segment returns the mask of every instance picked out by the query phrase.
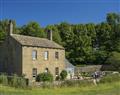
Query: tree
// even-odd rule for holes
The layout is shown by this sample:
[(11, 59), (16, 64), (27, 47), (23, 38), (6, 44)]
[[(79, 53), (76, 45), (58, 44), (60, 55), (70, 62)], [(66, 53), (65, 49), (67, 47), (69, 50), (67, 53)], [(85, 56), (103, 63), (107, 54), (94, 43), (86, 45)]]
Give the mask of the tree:
[(96, 47), (97, 45), (96, 49), (98, 50), (95, 51), (96, 61), (94, 61), (98, 64), (105, 64), (106, 60), (109, 58), (110, 54), (113, 49), (112, 44), (112, 35), (111, 26), (107, 23), (103, 22), (103, 23), (96, 25)]
[(58, 29), (56, 29), (58, 28), (53, 25), (48, 25), (45, 29), (45, 31), (52, 30), (53, 34), (53, 41), (54, 41), (59, 44), (62, 44), (61, 40), (62, 40)]
[(70, 54), (73, 49), (73, 42), (72, 44), (74, 37), (74, 35), (72, 25), (69, 24), (65, 22), (63, 22), (58, 25), (57, 26), (58, 29), (61, 37), (62, 39), (62, 44), (65, 48), (66, 52), (66, 57), (69, 58), (70, 58)]
[[(115, 51), (116, 52), (120, 52), (120, 14), (116, 13), (108, 13), (106, 17), (106, 21), (102, 22), (98, 24), (91, 23), (83, 24), (72, 24), (65, 22), (63, 22), (59, 24), (53, 25), (49, 25), (44, 28), (41, 28), (39, 24), (36, 22), (29, 22), (28, 24), (21, 27), (16, 27), (15, 21), (13, 21), (15, 26), (14, 29), (14, 33), (19, 33), (25, 35), (33, 36), (38, 37), (45, 37), (47, 36), (47, 32), (45, 31), (52, 30), (53, 32), (53, 41), (60, 44), (65, 48), (66, 58), (69, 59), (70, 62), (76, 65), (85, 64), (102, 64), (106, 63), (107, 59), (111, 56), (111, 52)], [(4, 21), (0, 21), (0, 40), (4, 40), (7, 30), (8, 20), (2, 20)]]
[(109, 68), (104, 68), (112, 71), (119, 71), (120, 73), (120, 53), (115, 51), (110, 53), (112, 54), (111, 55), (106, 62), (106, 63), (110, 65)]
[(86, 27), (87, 35), (91, 37), (92, 45), (93, 48), (97, 47), (96, 46), (96, 33), (95, 24), (91, 23), (85, 25)]
[(88, 55), (90, 56), (92, 51), (91, 42), (91, 37), (88, 36), (82, 32), (81, 31), (79, 35), (75, 35), (74, 38), (73, 42), (74, 44), (74, 50), (73, 48), (74, 52), (73, 50), (72, 55), (75, 55), (73, 56), (72, 57), (74, 61), (72, 62), (76, 63), (80, 63), (78, 64), (82, 63), (86, 63), (88, 61), (86, 60)]
[(67, 47), (68, 43), (70, 44), (72, 42), (74, 33), (73, 33), (71, 25), (65, 22), (63, 22), (59, 25), (58, 26), (58, 30), (60, 31), (61, 39), (62, 37), (63, 46), (66, 47), (67, 50), (68, 45)]
[(98, 43), (96, 43), (99, 48), (99, 49), (108, 50), (112, 50), (112, 46), (111, 48), (112, 44), (111, 46), (112, 40), (112, 33), (110, 25), (106, 23), (102, 23), (96, 26), (97, 42)]
[(46, 37), (46, 35), (44, 31), (37, 22), (29, 22), (28, 24), (21, 27), (21, 31), (20, 34), (25, 35), (37, 37)]
[(8, 28), (9, 20), (5, 19), (7, 20), (4, 20), (0, 21), (0, 42), (2, 42), (5, 38), (6, 34), (7, 36)]
[(115, 51), (120, 51), (120, 14), (114, 13), (108, 13), (106, 18), (107, 22), (111, 27), (112, 31), (112, 43)]
[(120, 24), (120, 14), (114, 13), (108, 13), (106, 19), (109, 25), (110, 24), (111, 25)]
[[(9, 20), (7, 19), (0, 21), (0, 43), (2, 40), (3, 42), (7, 34), (8, 30)], [(19, 30), (17, 29), (15, 20), (12, 20), (13, 25), (14, 25), (13, 29), (13, 33), (19, 33)]]

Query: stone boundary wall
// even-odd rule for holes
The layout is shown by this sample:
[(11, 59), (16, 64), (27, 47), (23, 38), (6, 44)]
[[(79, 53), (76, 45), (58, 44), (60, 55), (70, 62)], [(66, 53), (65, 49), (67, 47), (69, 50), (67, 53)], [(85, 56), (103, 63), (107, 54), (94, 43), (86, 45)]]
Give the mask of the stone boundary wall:
[(102, 65), (90, 65), (86, 66), (80, 67), (75, 67), (75, 72), (74, 70), (75, 74), (83, 72), (91, 72), (100, 71), (102, 67)]

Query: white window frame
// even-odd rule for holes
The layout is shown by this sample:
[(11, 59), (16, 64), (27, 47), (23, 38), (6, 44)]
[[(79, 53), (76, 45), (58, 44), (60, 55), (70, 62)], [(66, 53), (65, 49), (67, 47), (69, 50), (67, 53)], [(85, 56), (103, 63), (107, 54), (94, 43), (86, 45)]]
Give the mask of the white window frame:
[(50, 52), (46, 51), (44, 53), (44, 60), (48, 60), (49, 58), (49, 53)]
[(36, 60), (37, 58), (37, 50), (33, 50), (32, 53), (32, 60)]

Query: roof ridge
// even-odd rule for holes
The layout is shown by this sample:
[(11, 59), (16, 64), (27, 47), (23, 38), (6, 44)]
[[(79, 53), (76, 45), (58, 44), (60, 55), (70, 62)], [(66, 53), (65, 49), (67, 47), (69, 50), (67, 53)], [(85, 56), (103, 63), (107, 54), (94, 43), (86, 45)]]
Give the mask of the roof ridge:
[(46, 38), (37, 37), (26, 35), (17, 34), (13, 34), (10, 36), (15, 36), (13, 35), (20, 36), (29, 37), (39, 39), (44, 39), (49, 40)]
[(49, 40), (46, 38), (42, 38), (30, 36), (22, 35), (16, 34), (12, 34), (11, 37), (18, 41), (21, 45), (32, 46), (40, 47), (53, 48), (64, 49), (64, 47), (63, 47), (57, 43), (53, 41)]

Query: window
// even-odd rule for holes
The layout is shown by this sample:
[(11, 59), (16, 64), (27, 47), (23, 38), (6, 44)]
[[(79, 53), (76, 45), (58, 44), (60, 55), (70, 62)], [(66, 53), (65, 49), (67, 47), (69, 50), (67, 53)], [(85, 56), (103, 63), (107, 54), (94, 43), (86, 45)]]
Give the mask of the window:
[(45, 73), (48, 73), (49, 72), (48, 68), (45, 68)]
[(59, 59), (59, 52), (55, 52), (55, 59)]
[(32, 52), (32, 59), (35, 60), (37, 59), (37, 52), (38, 51), (34, 50)]
[(37, 75), (37, 68), (33, 68), (32, 75), (33, 73), (33, 77), (36, 77)]
[(44, 59), (47, 60), (48, 60), (48, 51), (45, 51), (44, 54)]
[(58, 76), (59, 74), (59, 68), (57, 66), (55, 69), (55, 75)]

